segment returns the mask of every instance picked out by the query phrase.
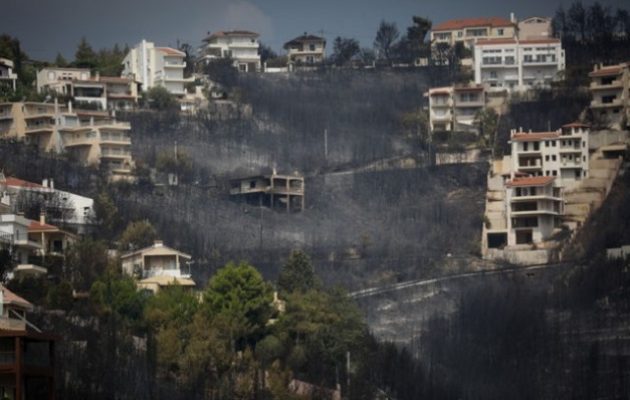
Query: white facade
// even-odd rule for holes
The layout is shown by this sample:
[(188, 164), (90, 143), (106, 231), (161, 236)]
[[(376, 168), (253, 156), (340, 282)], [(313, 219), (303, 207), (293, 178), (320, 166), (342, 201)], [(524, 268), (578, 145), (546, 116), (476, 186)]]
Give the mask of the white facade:
[(154, 292), (165, 286), (176, 284), (187, 286), (194, 286), (195, 284), (190, 277), (190, 271), (189, 267), (191, 256), (179, 251), (164, 245), (161, 241), (155, 241), (153, 245), (148, 247), (125, 254), (121, 256), (122, 265), (122, 269), (125, 274), (136, 277), (139, 281), (137, 286), (141, 289), (146, 289)]
[(486, 97), (484, 88), (480, 85), (472, 85), (470, 86), (461, 86), (434, 88), (430, 89), (427, 94), (429, 98), (429, 117), (430, 129), (433, 131), (456, 131), (477, 132), (478, 130), (475, 124), (475, 116), (486, 107)]
[(552, 235), (555, 229), (560, 227), (561, 217), (564, 213), (563, 206), (562, 188), (555, 185), (555, 177), (515, 177), (506, 183), (506, 202), (507, 214), (506, 218), (507, 228), (507, 246), (528, 245), (535, 243), (542, 243)]
[(549, 176), (557, 178), (555, 185), (564, 187), (571, 186), (587, 177), (589, 169), (589, 145), (588, 141), (589, 131), (586, 126), (579, 124), (569, 124), (554, 132), (545, 132), (531, 133), (512, 131), (511, 136), (512, 171), (517, 171), (534, 176)]
[(67, 68), (47, 67), (38, 71), (37, 76), (37, 89), (39, 93), (49, 90), (61, 94), (70, 95), (72, 94), (71, 90), (72, 82), (77, 80), (82, 81), (89, 81), (92, 77), (90, 69), (84, 68)]
[(541, 39), (529, 40), (507, 39), (493, 39), (491, 40), (480, 40), (474, 46), (474, 63), (475, 83), (487, 85), (490, 89), (513, 91), (523, 91), (531, 88), (548, 87), (551, 82), (558, 79), (558, 73), (565, 69), (565, 54), (559, 39)]
[(23, 216), (14, 214), (0, 214), (0, 238), (4, 244), (12, 246), (13, 252), (13, 258), (17, 261), (18, 269), (21, 265), (23, 270), (29, 264), (28, 256), (41, 249), (41, 246), (36, 242), (29, 240), (28, 229), (30, 225), (31, 221)]
[(288, 62), (291, 64), (300, 64), (309, 65), (322, 63), (325, 59), (325, 51), (326, 41), (324, 38), (304, 33), (303, 35), (295, 38), (284, 44), (284, 48), (287, 52)]
[(596, 65), (593, 70), (589, 75), (591, 79), (590, 88), (592, 99), (590, 107), (598, 124), (604, 125), (614, 129), (621, 129), (630, 124), (630, 62), (608, 66)]
[(253, 32), (236, 30), (232, 31), (221, 31), (213, 33), (203, 40), (204, 43), (200, 49), (200, 62), (207, 63), (217, 59), (230, 58), (234, 61), (234, 65), (240, 72), (252, 72), (259, 71), (261, 66), (259, 51), (259, 47), (258, 34)]
[(154, 43), (144, 40), (130, 50), (123, 60), (123, 76), (134, 80), (142, 84), (142, 90), (146, 91), (156, 86), (163, 86), (171, 93), (182, 97), (185, 93), (185, 84), (193, 80), (184, 78), (183, 72), (186, 65), (184, 60), (185, 56), (184, 52), (168, 47), (155, 47)]
[(17, 74), (13, 72), (14, 65), (13, 61), (5, 58), (0, 58), (0, 84), (5, 84), (10, 87), (14, 91), (16, 90)]

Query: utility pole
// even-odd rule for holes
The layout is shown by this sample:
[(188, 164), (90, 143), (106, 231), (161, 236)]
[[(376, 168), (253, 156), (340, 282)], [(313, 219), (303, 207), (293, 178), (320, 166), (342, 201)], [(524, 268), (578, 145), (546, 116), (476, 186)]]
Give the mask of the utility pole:
[(328, 154), (328, 130), (326, 129), (324, 129), (324, 151), (325, 159), (327, 162)]

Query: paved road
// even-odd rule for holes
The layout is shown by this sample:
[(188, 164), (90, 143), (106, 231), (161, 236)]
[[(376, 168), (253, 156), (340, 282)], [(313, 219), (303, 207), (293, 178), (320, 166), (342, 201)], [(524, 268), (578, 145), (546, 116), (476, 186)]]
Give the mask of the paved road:
[(444, 276), (436, 278), (407, 281), (395, 284), (369, 288), (364, 289), (349, 293), (349, 297), (356, 299), (379, 295), (385, 293), (393, 292), (414, 287), (426, 286), (438, 283), (473, 277), (480, 277), (511, 273), (530, 272), (543, 269), (558, 268), (576, 265), (578, 264), (568, 261), (562, 263), (544, 264), (522, 267), (512, 267), (493, 270), (487, 270)]

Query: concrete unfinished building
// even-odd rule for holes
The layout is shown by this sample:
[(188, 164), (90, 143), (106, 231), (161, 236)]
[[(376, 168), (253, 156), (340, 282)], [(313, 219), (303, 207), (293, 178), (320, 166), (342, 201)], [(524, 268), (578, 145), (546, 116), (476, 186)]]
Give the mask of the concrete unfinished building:
[(243, 178), (235, 179), (231, 181), (230, 194), (233, 198), (239, 199), (253, 205), (263, 206), (275, 209), (283, 209), (287, 212), (300, 212), (304, 210), (305, 204), (305, 192), (304, 177), (297, 175), (280, 175), (275, 173), (267, 175), (261, 175)]

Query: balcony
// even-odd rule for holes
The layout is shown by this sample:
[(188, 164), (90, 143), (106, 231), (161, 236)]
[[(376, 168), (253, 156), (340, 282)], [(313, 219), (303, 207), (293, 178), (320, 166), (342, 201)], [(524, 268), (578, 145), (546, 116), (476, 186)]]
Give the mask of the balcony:
[(440, 98), (439, 100), (434, 97), (433, 98), (430, 103), (430, 107), (433, 108), (448, 108), (452, 106), (454, 102), (450, 99), (446, 100), (444, 98)]
[(172, 68), (183, 69), (186, 67), (186, 62), (182, 61), (183, 62), (179, 62), (165, 61), (164, 63), (164, 67), (168, 68)]
[(561, 215), (559, 211), (560, 210), (556, 210), (547, 208), (542, 208), (540, 209), (530, 210), (516, 211), (512, 211), (511, 214), (512, 217), (529, 217), (543, 215)]
[(440, 115), (436, 115), (432, 114), (431, 117), (431, 122), (434, 123), (450, 123), (453, 119), (451, 114), (447, 112), (447, 114)]
[(560, 168), (563, 169), (569, 169), (582, 168), (582, 163), (580, 159), (579, 158), (575, 160), (571, 160), (563, 161), (560, 164)]
[(131, 157), (131, 151), (127, 149), (102, 149), (101, 152), (101, 157), (104, 158), (109, 158), (126, 159)]
[(591, 101), (591, 108), (609, 108), (622, 107), (623, 103), (622, 99), (618, 98), (615, 99), (611, 101), (603, 102), (602, 103), (601, 99), (595, 99)]
[(456, 100), (455, 107), (460, 108), (481, 108), (485, 106), (485, 102), (483, 100), (469, 101)]
[(617, 79), (611, 82), (607, 83), (597, 82), (591, 82), (589, 88), (590, 86), (590, 90), (602, 90), (619, 89), (623, 88), (623, 83), (621, 80)]
[(34, 264), (18, 264), (13, 271), (16, 276), (39, 276), (46, 275), (48, 271), (47, 268)]
[(101, 143), (106, 144), (111, 144), (130, 145), (131, 143), (131, 139), (129, 136), (117, 135), (103, 135), (102, 133), (101, 138)]

